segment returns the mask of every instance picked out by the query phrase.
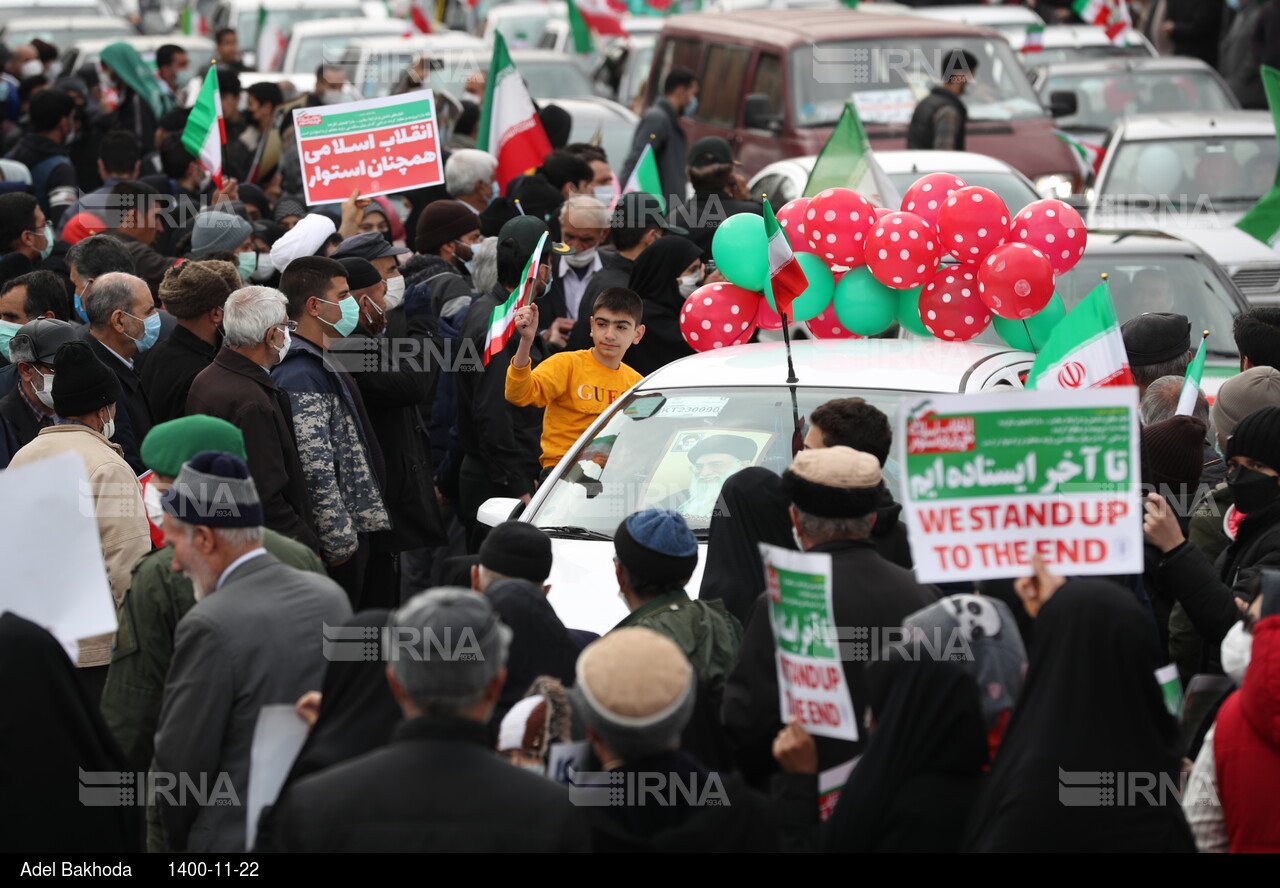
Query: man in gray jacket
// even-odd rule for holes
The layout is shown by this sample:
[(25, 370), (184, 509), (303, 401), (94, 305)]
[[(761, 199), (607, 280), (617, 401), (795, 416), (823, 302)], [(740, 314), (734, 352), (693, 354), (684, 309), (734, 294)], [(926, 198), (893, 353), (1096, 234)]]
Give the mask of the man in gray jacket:
[(668, 214), (679, 204), (683, 203), (686, 194), (688, 145), (686, 136), (678, 120), (683, 115), (692, 115), (696, 111), (699, 83), (695, 74), (687, 68), (676, 67), (668, 73), (663, 84), (663, 95), (643, 114), (634, 131), (632, 146), (620, 176), (620, 181), (626, 183), (637, 165), (646, 145), (652, 146), (660, 176), (663, 195), (654, 195), (665, 201), (665, 209)]
[(172, 851), (237, 852), (245, 850), (250, 753), (254, 731), (262, 706), (294, 703), (306, 692), (320, 687), (326, 663), (322, 647), (323, 625), (342, 625), (352, 614), (345, 594), (336, 583), (326, 577), (285, 566), (262, 547), (263, 509), (246, 464), (236, 455), (208, 450), (190, 459), (163, 498), (166, 540), (173, 548), (172, 568), (191, 579), (197, 603), (178, 624), (156, 737), (154, 771), (158, 788), (167, 773), (174, 781), (170, 791), (157, 790), (155, 799)]

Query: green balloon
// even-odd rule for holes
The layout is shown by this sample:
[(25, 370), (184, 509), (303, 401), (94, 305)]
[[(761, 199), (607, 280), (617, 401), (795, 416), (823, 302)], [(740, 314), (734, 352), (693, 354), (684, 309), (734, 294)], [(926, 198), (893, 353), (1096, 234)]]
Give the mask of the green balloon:
[[(790, 315), (792, 321), (807, 321), (820, 315), (831, 303), (835, 285), (833, 274), (825, 261), (815, 254), (801, 253), (794, 255), (808, 279), (808, 286), (802, 294), (793, 300)], [(772, 293), (766, 288), (766, 297), (772, 309), (777, 310)]]
[(885, 286), (876, 280), (865, 265), (846, 273), (836, 285), (834, 295), (834, 310), (839, 323), (850, 331), (863, 336), (873, 336), (883, 332), (893, 324), (897, 317), (899, 305), (899, 291)]
[(899, 295), (897, 318), (898, 323), (905, 329), (913, 333), (924, 336), (932, 336), (925, 327), (920, 316), (918, 303), (923, 287), (913, 289), (898, 291)]
[(768, 275), (768, 249), (763, 217), (752, 213), (740, 213), (729, 217), (717, 228), (713, 238), (712, 253), (718, 269), (730, 282), (747, 290), (760, 291), (765, 287)]
[(1045, 345), (1051, 332), (1065, 318), (1067, 311), (1064, 302), (1056, 291), (1044, 308), (1036, 314), (1024, 320), (1011, 320), (996, 316), (993, 321), (993, 326), (1000, 339), (1012, 348), (1038, 353)]

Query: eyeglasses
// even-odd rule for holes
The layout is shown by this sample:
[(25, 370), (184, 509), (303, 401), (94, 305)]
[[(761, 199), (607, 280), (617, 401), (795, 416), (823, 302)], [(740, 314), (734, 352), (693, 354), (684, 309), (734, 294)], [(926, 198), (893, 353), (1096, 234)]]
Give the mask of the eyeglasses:
[(293, 320), (287, 320), (276, 325), (277, 328), (283, 328), (291, 332), (295, 332), (298, 328), (298, 322)]

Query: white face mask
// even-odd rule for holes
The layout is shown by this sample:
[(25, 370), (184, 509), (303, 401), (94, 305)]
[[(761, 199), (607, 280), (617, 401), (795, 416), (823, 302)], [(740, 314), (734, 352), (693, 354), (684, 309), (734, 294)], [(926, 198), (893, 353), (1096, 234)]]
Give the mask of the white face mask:
[(683, 298), (687, 298), (698, 288), (701, 276), (697, 274), (683, 276), (679, 278), (679, 290), (680, 294)]
[(585, 268), (592, 264), (598, 252), (598, 247), (594, 246), (589, 248), (564, 257), (564, 261), (571, 267), (577, 269)]
[(46, 407), (51, 410), (55, 410), (53, 401), (52, 388), (54, 378), (54, 374), (46, 374), (38, 370), (37, 373), (40, 378), (40, 388), (33, 383), (33, 390), (38, 400)]
[(20, 73), (23, 79), (40, 75), (44, 73), (44, 64), (38, 59), (30, 59), (21, 66)]
[(390, 311), (400, 306), (403, 302), (405, 291), (405, 281), (402, 275), (396, 275), (385, 280), (387, 287), (384, 302), (386, 307), (386, 311)]
[(804, 547), (800, 534), (793, 524), (791, 531), (797, 550), (802, 552), (805, 551), (805, 545)]
[(158, 528), (164, 528), (164, 512), (161, 502), (162, 494), (154, 484), (147, 484), (143, 498), (147, 516), (152, 525)]
[(105, 438), (109, 439), (113, 438), (116, 427), (115, 417), (112, 417), (107, 420), (104, 423), (101, 433)]
[(260, 252), (257, 257), (257, 262), (255, 270), (249, 276), (250, 280), (256, 282), (264, 282), (269, 281), (275, 272), (274, 266), (270, 256), (269, 252)]
[(613, 201), (615, 194), (613, 185), (607, 186), (595, 186), (593, 189), (593, 194), (596, 199), (607, 206)]
[(291, 341), (291, 335), (289, 329), (283, 330), (284, 338), (282, 345), (277, 348), (277, 363), (283, 360), (290, 347)]
[(1251, 658), (1252, 635), (1244, 630), (1243, 621), (1237, 621), (1231, 628), (1223, 639), (1220, 650), (1221, 664), (1225, 673), (1238, 685), (1242, 683)]

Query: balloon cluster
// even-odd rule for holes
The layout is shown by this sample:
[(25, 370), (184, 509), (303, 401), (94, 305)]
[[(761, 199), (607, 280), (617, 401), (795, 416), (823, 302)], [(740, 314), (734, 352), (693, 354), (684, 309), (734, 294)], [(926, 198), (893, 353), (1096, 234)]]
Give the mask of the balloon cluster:
[[(809, 285), (792, 303), (789, 320), (805, 323), (812, 337), (821, 339), (869, 337), (883, 333), (895, 323), (916, 334), (951, 341), (970, 341), (992, 325), (1002, 340), (1014, 348), (1038, 350), (1067, 310), (1055, 290), (1055, 277), (1073, 267), (1085, 251), (1085, 224), (1076, 210), (1056, 199), (1034, 201), (1014, 215), (991, 189), (969, 185), (954, 174), (939, 172), (922, 176), (907, 191), (898, 210), (877, 207), (855, 191), (838, 187), (784, 204), (776, 215)], [(712, 255), (727, 282), (704, 285), (687, 298), (680, 315), (681, 331), (692, 348), (702, 351), (746, 342), (757, 329), (779, 329), (783, 322), (768, 292), (768, 248), (763, 217), (746, 213), (731, 216), (715, 231)]]

